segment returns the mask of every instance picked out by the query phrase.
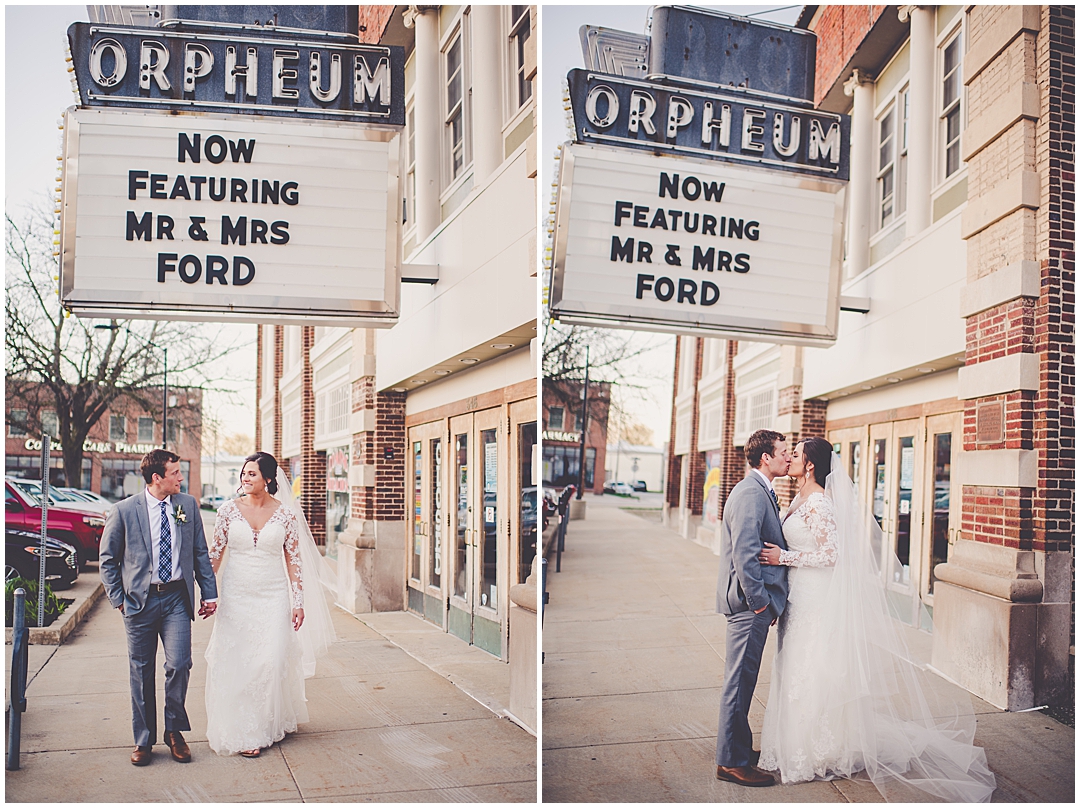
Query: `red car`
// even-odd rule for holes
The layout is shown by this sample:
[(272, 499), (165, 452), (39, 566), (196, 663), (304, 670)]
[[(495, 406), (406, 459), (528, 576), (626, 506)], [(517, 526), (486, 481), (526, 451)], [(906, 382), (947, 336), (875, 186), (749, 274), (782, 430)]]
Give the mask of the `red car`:
[[(79, 554), (80, 568), (84, 567), (87, 561), (97, 559), (104, 526), (104, 519), (92, 513), (48, 507), (47, 535), (72, 545), (77, 549)], [(5, 524), (7, 528), (15, 528), (39, 533), (41, 526), (41, 509), (36, 499), (5, 480)]]

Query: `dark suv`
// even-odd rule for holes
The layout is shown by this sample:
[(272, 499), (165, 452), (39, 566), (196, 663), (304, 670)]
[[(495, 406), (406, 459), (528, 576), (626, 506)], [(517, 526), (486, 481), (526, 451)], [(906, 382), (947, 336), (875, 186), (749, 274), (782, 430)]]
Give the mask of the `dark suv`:
[[(95, 514), (49, 506), (48, 513), (47, 535), (74, 546), (78, 551), (80, 568), (84, 568), (87, 561), (97, 559), (105, 520)], [(5, 480), (5, 527), (40, 533), (41, 523), (41, 510), (37, 500)]]

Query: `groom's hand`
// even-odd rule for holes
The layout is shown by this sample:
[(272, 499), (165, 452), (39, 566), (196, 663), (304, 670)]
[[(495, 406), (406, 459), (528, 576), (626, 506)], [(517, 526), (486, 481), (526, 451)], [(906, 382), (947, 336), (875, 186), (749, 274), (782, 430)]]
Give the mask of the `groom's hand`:
[(211, 602), (201, 601), (200, 608), (198, 613), (205, 619), (211, 616), (216, 612), (217, 602), (215, 601)]

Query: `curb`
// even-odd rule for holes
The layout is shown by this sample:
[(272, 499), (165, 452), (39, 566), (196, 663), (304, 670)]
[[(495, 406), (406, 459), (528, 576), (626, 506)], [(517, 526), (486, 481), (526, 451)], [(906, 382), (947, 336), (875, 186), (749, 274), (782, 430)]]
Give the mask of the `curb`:
[[(104, 586), (99, 580), (95, 587), (85, 597), (76, 597), (73, 602), (52, 625), (45, 627), (29, 627), (29, 645), (52, 645), (59, 646), (83, 620), (93, 606), (104, 594)], [(5, 644), (12, 644), (13, 628), (5, 628)]]

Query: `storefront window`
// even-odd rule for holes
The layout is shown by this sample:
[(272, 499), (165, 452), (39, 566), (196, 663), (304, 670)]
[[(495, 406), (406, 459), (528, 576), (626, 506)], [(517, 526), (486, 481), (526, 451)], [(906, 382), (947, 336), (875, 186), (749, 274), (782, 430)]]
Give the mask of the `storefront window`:
[(455, 596), (462, 598), (467, 597), (467, 552), (468, 548), (467, 533), (469, 522), (468, 507), (469, 501), (468, 434), (458, 434), (455, 440), (455, 473), (454, 477), (456, 510), (455, 529), (455, 552), (454, 584), (453, 591)]
[(141, 459), (102, 459), (101, 495), (113, 501), (117, 501), (137, 493), (142, 489), (144, 485), (140, 470)]
[[(544, 484), (556, 487), (563, 487), (571, 484), (578, 485), (580, 481), (580, 446), (554, 445), (545, 443), (543, 447), (544, 469)], [(585, 489), (593, 488), (596, 450), (592, 448), (586, 447)]]
[(518, 445), (519, 468), (520, 514), (519, 534), (520, 540), (518, 574), (517, 582), (524, 582), (530, 573), (537, 546), (537, 488), (533, 473), (533, 455), (537, 437), (536, 421), (520, 425)]
[(933, 594), (934, 585), (937, 579), (935, 573), (936, 565), (947, 562), (949, 540), (949, 523), (951, 488), (951, 433), (934, 435), (934, 489), (932, 546), (930, 564), (930, 584), (929, 593)]
[[(8, 476), (26, 479), (41, 480), (41, 460), (40, 455), (30, 456), (21, 456), (5, 455), (5, 471)], [(50, 486), (65, 487), (69, 485), (64, 472), (62, 457), (53, 452), (50, 457)], [(89, 490), (91, 481), (91, 459), (83, 457), (81, 468), (81, 478), (73, 487)]]
[(431, 489), (432, 493), (431, 508), (431, 529), (432, 541), (431, 548), (429, 585), (437, 588), (441, 586), (442, 560), (442, 520), (443, 516), (442, 501), (442, 445), (440, 439), (432, 439), (431, 444)]
[(327, 480), (326, 527), (327, 533), (326, 556), (333, 558), (337, 557), (338, 537), (347, 529), (350, 513), (350, 498), (348, 476), (350, 446), (343, 446), (327, 451)]
[(410, 578), (418, 581), (420, 577), (423, 529), (422, 484), (423, 469), (422, 464), (422, 441), (414, 441), (413, 448), (414, 502), (413, 507), (414, 516), (413, 535), (413, 551)]
[(498, 458), (496, 429), (481, 431), (481, 441), (483, 465), (483, 525), (480, 552), (481, 564), (480, 605), (498, 609), (497, 584), (498, 556), (497, 515), (497, 480)]

